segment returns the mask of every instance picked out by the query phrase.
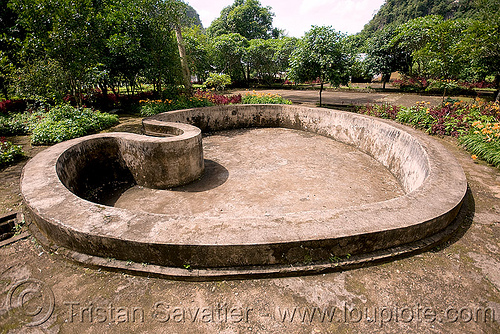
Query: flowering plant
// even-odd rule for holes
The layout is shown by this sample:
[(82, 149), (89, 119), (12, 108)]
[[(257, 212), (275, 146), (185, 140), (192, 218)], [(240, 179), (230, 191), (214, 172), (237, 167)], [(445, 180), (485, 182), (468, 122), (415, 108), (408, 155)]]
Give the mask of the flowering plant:
[(267, 93), (259, 93), (255, 91), (251, 92), (253, 93), (248, 93), (243, 96), (242, 101), (243, 104), (291, 104), (293, 103), (289, 100), (288, 100), (277, 94)]
[(470, 103), (462, 101), (450, 100), (436, 106), (431, 106), (429, 102), (422, 101), (411, 107), (404, 107), (388, 105), (369, 105), (356, 108), (356, 112), (373, 116), (391, 119), (414, 126), (434, 135), (446, 135), (457, 137), (464, 147), (473, 153), (472, 160), (480, 158), (500, 168), (500, 104), (477, 99)]

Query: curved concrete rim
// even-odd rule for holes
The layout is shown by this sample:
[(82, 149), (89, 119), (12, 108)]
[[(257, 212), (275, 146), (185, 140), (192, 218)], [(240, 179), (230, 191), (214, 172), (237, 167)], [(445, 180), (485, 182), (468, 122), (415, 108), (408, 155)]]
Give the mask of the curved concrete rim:
[(188, 267), (172, 267), (133, 262), (84, 254), (55, 245), (43, 235), (35, 224), (30, 224), (29, 227), (32, 233), (43, 246), (64, 259), (92, 268), (103, 268), (109, 271), (114, 271), (141, 276), (165, 278), (174, 280), (189, 281), (202, 281), (225, 280), (252, 278), (266, 278), (289, 277), (303, 275), (317, 275), (354, 269), (379, 264), (420, 253), (432, 249), (450, 239), (464, 222), (457, 217), (446, 229), (431, 236), (414, 242), (373, 252), (346, 256), (319, 263), (299, 263), (291, 265), (271, 265), (244, 267), (212, 268), (205, 268), (199, 269)]
[[(146, 132), (150, 123), (173, 122), (188, 123), (199, 127), (204, 131), (214, 131), (231, 128), (258, 126), (287, 127), (316, 133), (356, 146), (355, 141), (362, 141), (365, 149), (357, 147), (371, 155), (393, 172), (407, 191), (406, 195), (386, 201), (341, 209), (301, 212), (292, 212), (282, 217), (213, 217), (209, 218), (185, 217), (138, 212), (98, 204), (84, 200), (68, 190), (57, 175), (56, 164), (62, 153), (79, 143), (97, 138), (110, 137), (138, 141), (171, 140), (124, 133), (110, 133), (83, 137), (58, 144), (45, 150), (29, 161), (23, 171), (21, 186), (27, 220), (34, 223), (50, 241), (73, 252), (101, 258), (113, 258), (168, 267), (212, 268), (266, 266), (303, 263), (304, 257), (320, 262), (328, 262), (328, 257), (366, 254), (418, 242), (445, 230), (457, 215), (466, 193), (467, 184), (464, 172), (453, 156), (439, 143), (423, 133), (402, 125), (362, 115), (327, 109), (279, 105), (236, 105), (183, 110), (156, 115), (143, 121)], [(226, 219), (234, 221), (230, 228), (223, 228)], [(385, 143), (376, 141), (391, 138), (395, 142)], [(204, 228), (200, 234), (199, 226)]]

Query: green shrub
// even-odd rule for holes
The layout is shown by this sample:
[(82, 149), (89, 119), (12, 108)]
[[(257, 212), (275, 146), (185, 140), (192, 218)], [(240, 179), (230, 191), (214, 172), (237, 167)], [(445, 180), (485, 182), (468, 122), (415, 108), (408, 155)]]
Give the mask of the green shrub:
[(186, 87), (182, 86), (169, 85), (161, 91), (161, 98), (164, 100), (168, 99), (170, 100), (174, 100), (181, 96), (185, 95), (189, 92), (184, 88)]
[(14, 145), (10, 142), (6, 141), (4, 138), (0, 138), (0, 168), (4, 167), (17, 161), (18, 160), (22, 159), (25, 155), (20, 145)]
[[(459, 138), (460, 143), (469, 151), (473, 153), (472, 158), (475, 159), (480, 158), (497, 167), (500, 168), (500, 123), (496, 118), (491, 118), (488, 120), (477, 120), (472, 123), (469, 132)], [(498, 111), (500, 106), (494, 105)]]
[(146, 117), (173, 110), (171, 104), (166, 102), (167, 100), (164, 102), (161, 100), (154, 100), (152, 101), (141, 101), (141, 103), (145, 103), (141, 106), (140, 111), (140, 115), (144, 117)]
[(500, 142), (485, 142), (481, 136), (475, 135), (467, 135), (459, 138), (460, 143), (465, 147), (465, 149), (473, 154), (473, 159), (480, 158), (498, 168), (500, 168)]
[(467, 150), (473, 154), (473, 159), (480, 158), (489, 163), (500, 169), (500, 141), (492, 141), (488, 142), (484, 140), (483, 136), (478, 134), (469, 134), (459, 138), (459, 141)]
[(32, 129), (31, 140), (32, 144), (37, 145), (48, 145), (57, 143), (66, 140), (79, 137), (99, 131), (110, 127), (118, 123), (118, 116), (103, 113), (86, 108), (85, 109), (75, 108), (69, 105), (63, 105), (52, 108), (49, 112), (45, 113)]
[(288, 100), (277, 94), (267, 93), (258, 93), (254, 92), (252, 93), (248, 93), (242, 97), (242, 103), (245, 104), (286, 104), (290, 105), (293, 103), (289, 100)]
[(208, 78), (204, 83), (204, 85), (208, 88), (215, 88), (217, 91), (224, 90), (226, 86), (231, 84), (231, 78), (230, 76), (226, 74), (210, 73)]
[(435, 122), (435, 119), (431, 116), (429, 112), (429, 108), (426, 108), (424, 105), (418, 104), (417, 105), (409, 108), (401, 108), (400, 112), (396, 116), (396, 121), (407, 124), (409, 124), (415, 127), (426, 130), (428, 132), (431, 130), (432, 126)]
[(461, 93), (465, 93), (467, 91), (461, 86), (460, 86), (458, 82), (451, 80), (429, 80), (430, 84), (425, 88), (425, 91), (429, 93), (437, 93), (442, 94), (446, 92), (446, 94), (453, 95), (457, 95)]
[(428, 102), (419, 102), (413, 107), (388, 108), (387, 106), (369, 105), (357, 108), (355, 112), (374, 116), (394, 119), (399, 122), (412, 125), (434, 135), (448, 135), (457, 137), (464, 147), (471, 152), (473, 160), (480, 158), (495, 166), (500, 168), (500, 103), (486, 103), (477, 99), (472, 103), (454, 100), (448, 100), (438, 106), (431, 107)]
[(360, 107), (356, 107), (356, 112), (367, 115), (382, 118), (395, 120), (398, 114), (401, 113), (401, 107), (388, 104), (384, 104), (380, 105), (376, 104), (371, 104), (373, 105), (368, 105)]
[(0, 136), (5, 136), (26, 135), (30, 133), (33, 128), (43, 117), (43, 112), (38, 112), (30, 113), (24, 112), (26, 113), (12, 113), (7, 116), (0, 116)]
[(182, 96), (176, 100), (140, 100), (141, 106), (140, 115), (144, 117), (150, 116), (165, 112), (176, 110), (195, 108), (213, 106), (214, 104), (207, 99), (199, 97), (186, 97)]

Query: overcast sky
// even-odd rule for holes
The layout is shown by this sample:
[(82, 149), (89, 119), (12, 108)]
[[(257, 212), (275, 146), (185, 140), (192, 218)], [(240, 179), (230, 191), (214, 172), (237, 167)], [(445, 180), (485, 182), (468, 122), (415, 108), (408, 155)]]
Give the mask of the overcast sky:
[[(259, 0), (263, 6), (270, 6), (275, 15), (273, 22), (274, 27), (285, 30), (288, 35), (292, 37), (302, 37), (306, 31), (310, 30), (312, 25), (316, 25), (320, 26), (324, 25), (331, 26), (335, 29), (344, 33), (353, 34), (361, 31), (363, 27), (373, 16), (384, 2), (384, 0)], [(184, 0), (188, 3), (197, 11), (205, 28), (209, 27), (212, 21), (219, 16), (222, 9), (234, 3), (234, 0)]]

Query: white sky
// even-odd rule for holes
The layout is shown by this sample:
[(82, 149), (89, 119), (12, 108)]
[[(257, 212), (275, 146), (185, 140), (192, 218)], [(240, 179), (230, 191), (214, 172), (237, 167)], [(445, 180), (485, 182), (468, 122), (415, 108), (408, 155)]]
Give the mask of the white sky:
[[(312, 25), (325, 26), (331, 26), (338, 31), (350, 34), (354, 34), (362, 30), (363, 26), (371, 19), (385, 1), (383, 0), (260, 0), (261, 6), (270, 6), (275, 15), (273, 22), (274, 27), (285, 30), (288, 35), (292, 37), (302, 37), (306, 31), (310, 30)], [(197, 11), (205, 28), (208, 28), (213, 20), (219, 16), (222, 9), (234, 3), (234, 0), (184, 0), (188, 3)]]

